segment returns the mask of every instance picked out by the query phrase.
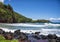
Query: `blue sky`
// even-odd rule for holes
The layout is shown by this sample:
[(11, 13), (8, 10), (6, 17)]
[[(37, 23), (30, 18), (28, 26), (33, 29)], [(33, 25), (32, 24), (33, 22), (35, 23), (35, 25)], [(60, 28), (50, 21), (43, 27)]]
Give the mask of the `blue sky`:
[(36, 19), (43, 19), (56, 18), (60, 18), (60, 1), (58, 0), (5, 0), (4, 3), (7, 4), (9, 3), (13, 8), (14, 10), (15, 11), (22, 14), (23, 15), (29, 18)]

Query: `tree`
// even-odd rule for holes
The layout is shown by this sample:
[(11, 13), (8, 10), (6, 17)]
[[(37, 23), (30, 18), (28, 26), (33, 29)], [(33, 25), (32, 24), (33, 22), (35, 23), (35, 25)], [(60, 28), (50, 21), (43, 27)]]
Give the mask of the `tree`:
[(9, 3), (7, 6), (7, 8), (8, 10), (13, 11), (13, 9)]

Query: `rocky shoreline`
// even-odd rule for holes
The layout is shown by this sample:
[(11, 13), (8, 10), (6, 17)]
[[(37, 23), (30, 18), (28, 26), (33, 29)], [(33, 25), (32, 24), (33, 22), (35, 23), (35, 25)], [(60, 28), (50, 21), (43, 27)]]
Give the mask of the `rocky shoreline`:
[(20, 30), (13, 31), (15, 32), (13, 34), (10, 30), (10, 32), (5, 32), (4, 30), (0, 29), (0, 35), (1, 35), (7, 40), (19, 39), (18, 40), (18, 42), (60, 42), (60, 37), (56, 36), (56, 34), (48, 34), (47, 36), (45, 35), (40, 35), (39, 36), (40, 32), (30, 33), (32, 34), (20, 32)]

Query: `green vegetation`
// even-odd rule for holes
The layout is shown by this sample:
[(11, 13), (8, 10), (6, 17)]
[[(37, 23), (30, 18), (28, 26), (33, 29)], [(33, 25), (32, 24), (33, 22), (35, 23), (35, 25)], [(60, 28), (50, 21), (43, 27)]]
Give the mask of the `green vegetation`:
[(18, 42), (18, 40), (6, 40), (1, 34), (0, 36), (0, 42)]
[(52, 21), (41, 19), (43, 20), (34, 20), (31, 22), (36, 23), (48, 23)]
[(10, 4), (6, 5), (0, 2), (0, 22), (5, 23), (17, 23), (21, 22), (19, 23), (23, 22), (21, 23), (30, 22), (33, 20), (29, 18), (25, 18), (27, 17), (21, 15), (14, 11), (13, 12), (13, 8), (9, 5)]
[(40, 22), (38, 23), (43, 22), (43, 23), (45, 22), (49, 22), (51, 21), (45, 20), (33, 20), (22, 15), (14, 11), (12, 7), (8, 4), (9, 5), (6, 5), (0, 2), (0, 23), (29, 23), (34, 22), (32, 23)]

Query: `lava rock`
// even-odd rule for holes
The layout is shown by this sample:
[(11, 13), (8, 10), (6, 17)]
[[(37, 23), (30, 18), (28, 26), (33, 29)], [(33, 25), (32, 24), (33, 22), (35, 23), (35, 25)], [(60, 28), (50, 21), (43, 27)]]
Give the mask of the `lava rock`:
[(0, 34), (4, 34), (6, 32), (4, 30), (0, 29)]
[(9, 32), (5, 32), (4, 35), (5, 39), (10, 40), (14, 39), (13, 38), (13, 33)]

